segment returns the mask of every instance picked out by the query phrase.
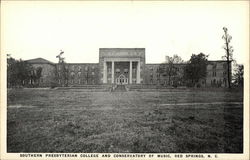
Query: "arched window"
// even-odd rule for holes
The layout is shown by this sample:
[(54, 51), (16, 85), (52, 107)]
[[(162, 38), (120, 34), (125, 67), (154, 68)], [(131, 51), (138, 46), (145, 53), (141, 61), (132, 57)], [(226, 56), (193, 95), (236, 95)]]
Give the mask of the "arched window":
[(116, 70), (116, 73), (120, 73), (120, 69), (118, 67)]
[(124, 73), (127, 74), (128, 74), (128, 69), (124, 69)]

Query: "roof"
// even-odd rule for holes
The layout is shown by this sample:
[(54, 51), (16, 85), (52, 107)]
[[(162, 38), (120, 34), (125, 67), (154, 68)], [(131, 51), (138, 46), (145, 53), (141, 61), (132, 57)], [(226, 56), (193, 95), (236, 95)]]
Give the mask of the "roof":
[(42, 58), (36, 58), (34, 59), (26, 60), (26, 62), (33, 64), (54, 64), (54, 63)]
[[(99, 65), (99, 63), (66, 63), (66, 65)], [(57, 64), (58, 64), (58, 63), (57, 62)]]
[(99, 48), (99, 50), (145, 50), (145, 48)]
[(208, 62), (227, 62), (227, 60), (208, 60)]

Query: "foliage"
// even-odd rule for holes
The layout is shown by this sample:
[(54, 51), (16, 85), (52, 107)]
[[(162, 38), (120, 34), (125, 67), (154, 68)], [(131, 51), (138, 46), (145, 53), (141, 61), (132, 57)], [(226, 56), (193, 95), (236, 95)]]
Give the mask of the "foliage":
[(230, 68), (230, 64), (232, 60), (233, 62), (233, 53), (234, 49), (233, 48), (230, 44), (231, 40), (232, 40), (232, 36), (228, 34), (227, 30), (228, 31), (229, 30), (225, 27), (223, 27), (224, 32), (224, 36), (223, 34), (222, 38), (225, 42), (224, 46), (223, 47), (226, 53), (222, 58), (226, 59), (227, 61), (227, 68), (228, 72), (227, 70), (228, 82), (228, 87), (231, 88), (231, 80), (230, 73), (231, 75)]
[(33, 84), (34, 86), (34, 82), (38, 81), (39, 83), (39, 80), (42, 74), (42, 69), (41, 67), (35, 68), (33, 67), (25, 61), (15, 59), (11, 57), (7, 59), (7, 73), (8, 87), (24, 86), (27, 85), (30, 80), (32, 86)]
[(234, 82), (233, 83), (234, 85), (239, 87), (243, 87), (244, 81), (244, 66), (241, 64), (237, 64), (236, 67), (235, 72), (233, 76)]
[[(160, 72), (167, 76), (168, 78), (168, 84), (169, 86), (171, 81), (177, 74), (177, 68), (176, 64), (184, 63), (183, 62), (183, 61), (181, 57), (175, 54), (172, 56), (174, 57), (166, 56), (166, 61), (162, 64), (160, 66)], [(175, 87), (177, 87), (177, 84), (174, 84)]]
[(207, 61), (208, 63), (207, 57), (209, 56), (202, 53), (201, 53), (197, 55), (193, 54), (192, 55), (190, 59), (184, 69), (184, 78), (190, 83), (186, 83), (189, 85), (187, 86), (193, 86), (197, 83), (198, 83), (200, 79), (202, 79), (206, 77), (207, 73), (206, 68), (207, 70)]
[(66, 58), (62, 57), (62, 54), (64, 54), (64, 51), (61, 50), (59, 55), (55, 57), (59, 59), (58, 66), (56, 72), (57, 82), (59, 82), (60, 81), (62, 86), (68, 86), (69, 73), (69, 69), (65, 66), (67, 65), (64, 59)]

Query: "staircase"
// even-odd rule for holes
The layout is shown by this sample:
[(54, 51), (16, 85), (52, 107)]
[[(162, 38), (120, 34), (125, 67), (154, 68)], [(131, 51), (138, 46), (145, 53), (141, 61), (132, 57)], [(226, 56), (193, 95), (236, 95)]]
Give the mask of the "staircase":
[(126, 90), (125, 85), (117, 85), (115, 89), (112, 91), (117, 92), (125, 92)]

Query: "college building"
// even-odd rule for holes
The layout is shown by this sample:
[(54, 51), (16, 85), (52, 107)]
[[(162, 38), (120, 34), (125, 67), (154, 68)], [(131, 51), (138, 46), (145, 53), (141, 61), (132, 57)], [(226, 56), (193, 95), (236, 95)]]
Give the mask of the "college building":
[[(186, 84), (185, 80), (183, 79), (185, 63), (178, 64), (174, 64), (176, 70), (176, 74), (170, 77), (161, 69), (167, 68), (168, 64), (161, 63), (155, 64), (145, 64), (145, 48), (99, 48), (99, 63), (53, 63), (42, 58), (31, 59), (26, 61), (34, 67), (42, 67), (42, 75), (37, 84), (42, 87), (48, 87), (55, 83), (59, 86), (70, 86), (93, 85), (111, 85), (115, 84), (124, 85), (154, 85), (167, 86), (172, 85), (181, 86), (185, 86)], [(200, 85), (206, 87), (226, 87), (228, 82), (227, 79), (227, 61), (217, 60), (219, 61), (208, 61), (206, 78), (200, 81)]]

